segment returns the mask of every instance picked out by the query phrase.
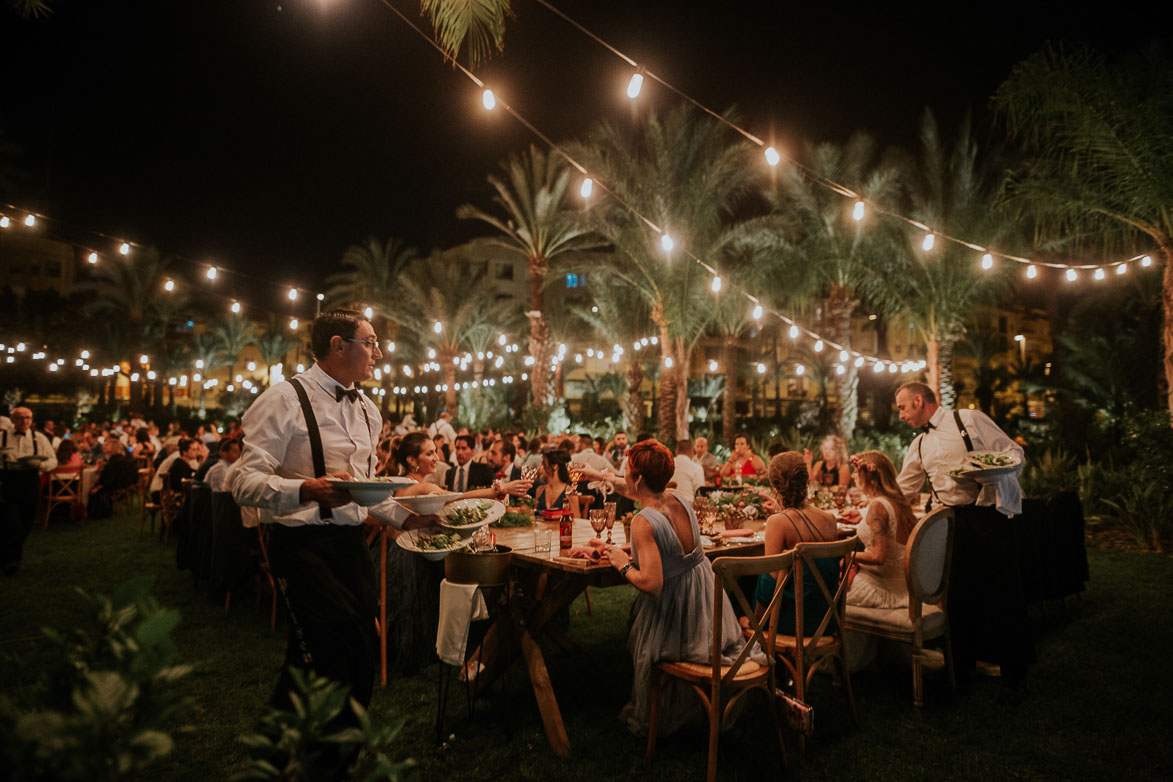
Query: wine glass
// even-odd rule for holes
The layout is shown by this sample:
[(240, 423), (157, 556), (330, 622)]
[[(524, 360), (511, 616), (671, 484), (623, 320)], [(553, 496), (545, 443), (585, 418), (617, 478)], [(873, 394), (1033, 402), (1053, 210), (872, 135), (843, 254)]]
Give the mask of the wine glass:
[(603, 508), (606, 515), (607, 543), (612, 544), (612, 530), (616, 519), (617, 503), (613, 502), (605, 502)]
[(531, 465), (529, 465), (521, 468), (521, 475), (522, 479), (532, 482), (536, 480), (538, 472), (538, 467)]
[(578, 485), (582, 478), (583, 472), (583, 465), (576, 463), (571, 463), (568, 467), (568, 471), (570, 483), (566, 493), (571, 496), (576, 496), (579, 494), (578, 489)]
[(596, 532), (596, 537), (600, 536), (602, 531), (607, 525), (607, 513), (605, 509), (593, 509), (589, 511), (589, 521), (592, 528)]

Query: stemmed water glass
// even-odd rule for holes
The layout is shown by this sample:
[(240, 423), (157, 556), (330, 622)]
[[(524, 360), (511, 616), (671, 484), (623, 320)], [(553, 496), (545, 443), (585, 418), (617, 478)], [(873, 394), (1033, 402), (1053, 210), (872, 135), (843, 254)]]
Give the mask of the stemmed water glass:
[[(612, 530), (616, 519), (617, 503), (613, 502), (604, 502), (603, 509), (606, 515), (607, 543), (612, 544)], [(603, 495), (605, 499), (606, 494)]]
[(596, 537), (600, 536), (602, 531), (607, 525), (607, 513), (605, 509), (593, 509), (589, 511), (589, 521), (592, 528), (596, 532)]

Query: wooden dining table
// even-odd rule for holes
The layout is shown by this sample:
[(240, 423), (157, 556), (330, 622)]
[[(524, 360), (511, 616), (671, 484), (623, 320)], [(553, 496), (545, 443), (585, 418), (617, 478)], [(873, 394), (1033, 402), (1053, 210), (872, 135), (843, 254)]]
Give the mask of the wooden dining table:
[[(478, 649), (471, 654), (470, 663), (476, 670), (468, 670), (466, 685), (475, 692), (490, 686), (521, 654), (534, 693), (547, 737), (555, 754), (569, 758), (571, 746), (539, 641), (542, 635), (568, 654), (579, 651), (565, 628), (554, 620), (565, 612), (573, 601), (588, 588), (627, 586), (628, 582), (609, 563), (569, 557), (569, 549), (560, 549), (558, 524), (538, 520), (532, 527), (495, 529), (497, 544), (513, 548), (510, 582), (501, 607)], [(754, 556), (763, 554), (762, 521), (752, 521), (742, 525), (756, 533), (752, 541), (723, 542), (705, 550), (710, 559), (720, 556)], [(596, 535), (586, 519), (576, 519), (573, 528), (573, 547), (587, 547)], [(537, 552), (534, 546), (535, 530), (551, 530), (552, 546), (550, 552)], [(614, 544), (628, 545), (623, 525), (617, 523), (612, 532)]]

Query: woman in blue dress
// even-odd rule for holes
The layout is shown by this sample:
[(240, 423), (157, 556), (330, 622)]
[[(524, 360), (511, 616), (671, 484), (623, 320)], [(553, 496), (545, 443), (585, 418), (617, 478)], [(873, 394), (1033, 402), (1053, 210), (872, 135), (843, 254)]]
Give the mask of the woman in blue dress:
[(539, 513), (543, 511), (563, 510), (567, 491), (570, 479), (567, 465), (570, 460), (570, 455), (566, 450), (556, 449), (543, 454), (540, 470), (544, 482), (535, 486), (535, 511)]

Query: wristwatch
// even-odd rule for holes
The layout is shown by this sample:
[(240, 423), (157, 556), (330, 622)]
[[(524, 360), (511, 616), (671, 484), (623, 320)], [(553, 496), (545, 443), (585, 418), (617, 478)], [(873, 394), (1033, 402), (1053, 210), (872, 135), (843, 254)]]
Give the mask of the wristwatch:
[(626, 573), (634, 567), (634, 563), (630, 561), (620, 569), (619, 572), (622, 577), (626, 578)]

